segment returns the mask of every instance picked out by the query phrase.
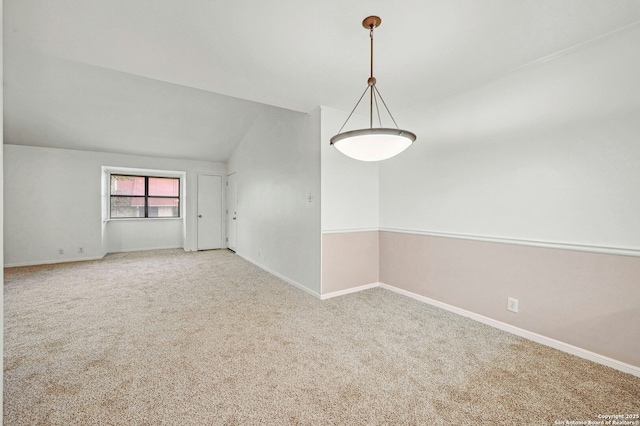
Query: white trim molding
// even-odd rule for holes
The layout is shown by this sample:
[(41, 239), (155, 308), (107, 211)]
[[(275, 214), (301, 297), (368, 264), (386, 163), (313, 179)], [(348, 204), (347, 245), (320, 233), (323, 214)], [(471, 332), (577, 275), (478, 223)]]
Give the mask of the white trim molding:
[(136, 252), (152, 251), (159, 250), (163, 250), (182, 249), (186, 251), (183, 246), (159, 246), (161, 247), (141, 248), (131, 248), (119, 250), (113, 250), (108, 252), (107, 254), (123, 253)]
[(75, 262), (90, 261), (100, 260), (104, 258), (107, 253), (101, 255), (95, 256), (80, 257), (68, 258), (52, 260), (44, 260), (27, 262), (9, 263), (4, 265), (5, 268), (14, 267), (31, 266), (46, 265), (50, 265), (54, 264)]
[(322, 230), (322, 235), (329, 234), (339, 234), (348, 233), (369, 232), (377, 232), (380, 230), (377, 228), (353, 228), (349, 229), (340, 229), (326, 230)]
[(365, 290), (377, 287), (380, 287), (382, 283), (376, 282), (377, 283), (372, 283), (359, 286), (347, 289), (324, 294), (320, 295), (320, 300), (324, 300), (348, 294), (354, 293)]
[(564, 243), (545, 241), (495, 237), (463, 234), (426, 231), (395, 228), (380, 228), (379, 232), (388, 232), (441, 237), (480, 241), (487, 242), (509, 244), (529, 246), (578, 251), (629, 256), (640, 257), (640, 249), (621, 247), (611, 247)]

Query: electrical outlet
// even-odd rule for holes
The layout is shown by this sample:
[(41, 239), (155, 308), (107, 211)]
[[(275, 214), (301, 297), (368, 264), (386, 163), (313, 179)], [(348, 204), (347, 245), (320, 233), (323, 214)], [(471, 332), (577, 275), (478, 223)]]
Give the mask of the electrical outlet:
[(60, 255), (64, 254), (64, 250), (61, 248), (59, 248), (58, 252)]
[(508, 301), (507, 308), (508, 310), (517, 313), (518, 311), (518, 299), (508, 297)]
[(84, 253), (84, 251), (83, 247), (79, 247), (78, 249), (78, 253)]

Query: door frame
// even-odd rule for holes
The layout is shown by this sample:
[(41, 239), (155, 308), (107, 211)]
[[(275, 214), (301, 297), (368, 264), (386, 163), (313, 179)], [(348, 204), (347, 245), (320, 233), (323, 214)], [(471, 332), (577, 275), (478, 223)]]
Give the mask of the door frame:
[[(226, 244), (226, 248), (234, 252), (234, 254), (237, 250), (237, 184), (237, 172), (232, 172), (227, 175), (226, 186), (226, 209), (225, 207), (226, 215), (226, 236), (225, 240)], [(230, 247), (229, 243), (232, 226), (231, 221), (235, 215), (236, 219), (235, 228), (235, 247)], [(233, 177), (235, 193), (233, 199), (235, 202), (233, 206), (229, 201), (230, 197), (229, 183), (231, 175)], [(234, 212), (230, 212), (231, 209)]]

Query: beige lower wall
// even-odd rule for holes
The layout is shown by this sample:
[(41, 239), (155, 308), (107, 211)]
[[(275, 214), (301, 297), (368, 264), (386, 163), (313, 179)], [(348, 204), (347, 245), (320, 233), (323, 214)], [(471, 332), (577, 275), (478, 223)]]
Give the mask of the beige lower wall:
[[(380, 282), (463, 309), (636, 366), (640, 366), (640, 257), (626, 256), (488, 242), (382, 231), (379, 235), (380, 253)], [(519, 299), (519, 310), (517, 314), (507, 311), (507, 296)]]
[(323, 234), (322, 239), (322, 266), (321, 291), (322, 295), (379, 282), (379, 231), (369, 231), (367, 232), (352, 232)]

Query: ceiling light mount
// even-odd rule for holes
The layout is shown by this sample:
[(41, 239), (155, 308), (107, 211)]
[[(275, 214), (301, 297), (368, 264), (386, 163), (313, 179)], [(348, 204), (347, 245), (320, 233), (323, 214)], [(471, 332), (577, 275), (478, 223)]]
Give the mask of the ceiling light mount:
[(362, 24), (365, 29), (369, 29), (372, 30), (377, 27), (381, 25), (381, 18), (377, 16), (369, 16), (363, 20)]
[[(362, 26), (370, 31), (370, 75), (367, 81), (367, 87), (337, 134), (331, 138), (330, 144), (346, 155), (355, 159), (363, 161), (380, 161), (395, 156), (410, 146), (416, 139), (416, 135), (409, 131), (400, 129), (376, 86), (377, 81), (373, 74), (373, 30), (381, 25), (381, 19), (377, 16), (369, 16), (363, 20)], [(347, 123), (364, 97), (369, 90), (369, 128), (349, 131), (341, 133)], [(396, 128), (383, 128), (378, 105), (379, 98)], [(373, 128), (373, 118), (374, 104), (380, 127)]]

